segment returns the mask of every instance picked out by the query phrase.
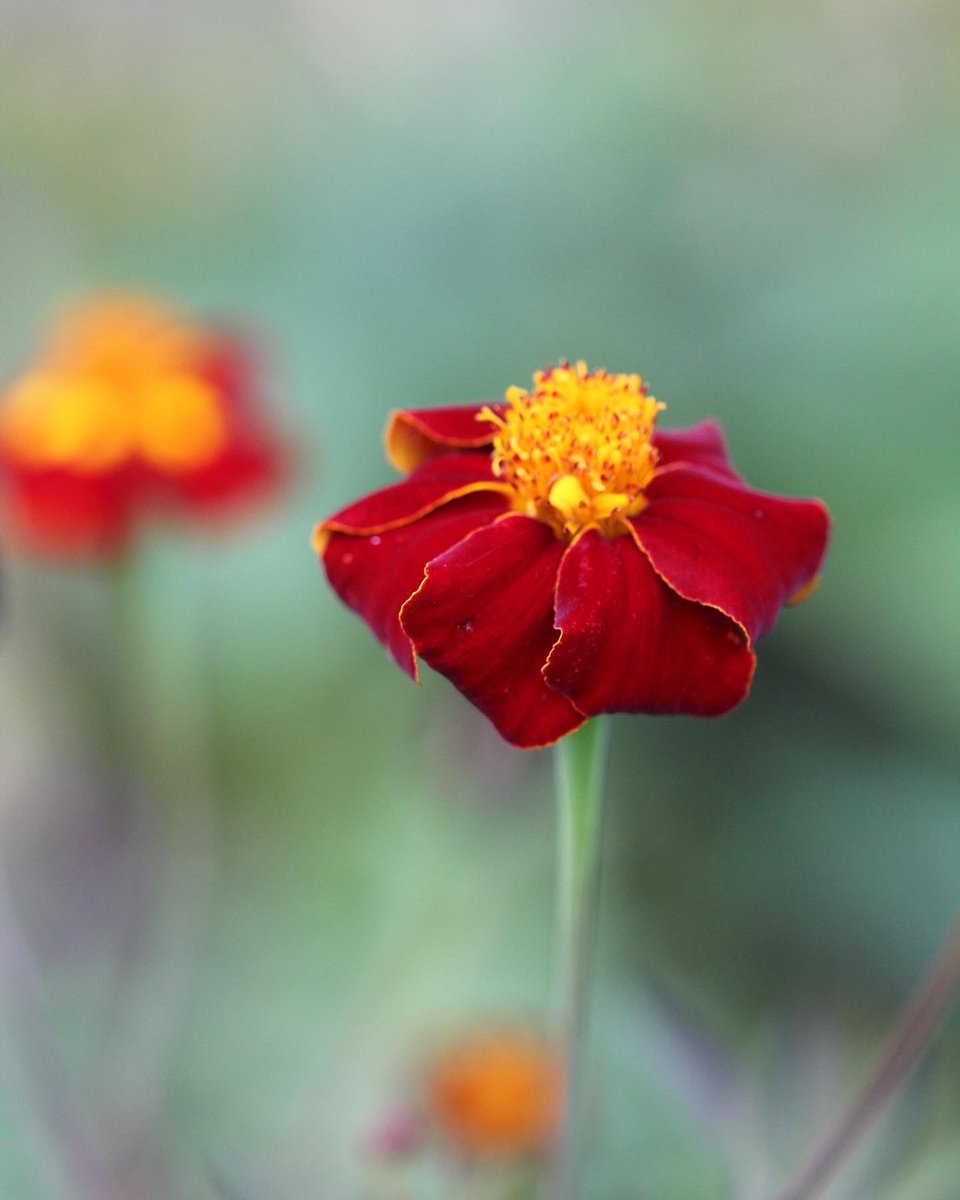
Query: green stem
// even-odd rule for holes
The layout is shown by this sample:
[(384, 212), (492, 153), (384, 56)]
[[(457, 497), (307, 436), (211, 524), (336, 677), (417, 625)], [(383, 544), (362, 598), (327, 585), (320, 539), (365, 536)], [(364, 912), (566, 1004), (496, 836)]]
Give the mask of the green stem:
[(608, 739), (608, 720), (602, 717), (592, 720), (556, 745), (556, 774), (558, 809), (558, 879), (559, 1031), (566, 1081), (564, 1113), (558, 1141), (555, 1184), (555, 1200), (574, 1200), (578, 1193), (589, 1025), (589, 1002), (600, 866), (603, 785)]

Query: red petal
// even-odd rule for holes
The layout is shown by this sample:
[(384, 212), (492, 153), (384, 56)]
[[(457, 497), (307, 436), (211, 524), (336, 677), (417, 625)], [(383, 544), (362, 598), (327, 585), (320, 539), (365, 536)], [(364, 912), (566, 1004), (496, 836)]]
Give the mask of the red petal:
[(217, 458), (200, 468), (186, 471), (156, 473), (159, 492), (177, 503), (200, 514), (218, 517), (251, 507), (275, 495), (282, 487), (290, 472), (289, 458), (278, 444), (265, 438), (261, 440), (233, 435)]
[(584, 718), (568, 701), (547, 686), (540, 672), (557, 637), (553, 622), (553, 590), (564, 547), (546, 524), (514, 513), (480, 529), (428, 564), (426, 577), (418, 592), (402, 607), (401, 622), (417, 653), (431, 666), (445, 676), (487, 716), (505, 739), (526, 750), (549, 744), (579, 726)]
[(131, 479), (123, 473), (78, 473), (61, 470), (11, 470), (5, 485), (5, 520), (11, 535), (27, 552), (45, 557), (74, 560), (111, 558), (123, 552), (129, 536), (134, 498)]
[[(491, 445), (496, 428), (491, 422), (476, 420), (484, 405), (474, 405), (420, 410), (397, 410), (390, 415), (384, 435), (387, 458), (395, 468), (406, 474), (438, 455), (454, 450), (479, 450)], [(490, 405), (495, 411), (501, 406)]]
[(592, 529), (572, 544), (562, 560), (557, 583), (555, 623), (562, 635), (550, 655), (544, 673), (547, 682), (589, 716), (602, 712), (643, 712), (717, 716), (736, 706), (747, 695), (755, 659), (740, 628), (717, 611), (682, 599), (663, 583), (629, 535), (608, 539)]
[(784, 498), (752, 490), (744, 484), (700, 468), (678, 466), (655, 477), (646, 491), (649, 506), (629, 522), (638, 544), (646, 551), (654, 568), (675, 591), (686, 598), (718, 608), (740, 624), (752, 640), (771, 628), (781, 607), (817, 574), (826, 550), (830, 516), (819, 501)]
[(718, 423), (712, 420), (707, 420), (686, 429), (657, 431), (654, 436), (654, 444), (660, 454), (659, 469), (679, 463), (686, 463), (704, 466), (738, 478), (729, 457), (723, 433)]
[(254, 339), (247, 334), (241, 334), (225, 329), (208, 329), (195, 369), (205, 379), (221, 394), (230, 405), (240, 404), (245, 409), (251, 408), (250, 401), (265, 372), (259, 351)]
[(261, 394), (262, 368), (251, 339), (216, 330), (205, 343), (196, 368), (199, 375), (217, 389), (224, 406), (227, 424), (227, 441), (221, 452), (210, 462), (196, 469), (177, 471), (153, 469), (149, 471), (159, 495), (202, 515), (216, 517), (234, 513), (268, 499), (279, 491), (291, 473), (291, 454), (267, 423), (265, 403)]
[(479, 526), (490, 523), (503, 511), (504, 500), (496, 494), (479, 494), (460, 498), (418, 521), (367, 537), (333, 532), (323, 554), (323, 562), (331, 584), (341, 600), (361, 616), (403, 669), (416, 677), (415, 660), (409, 639), (401, 627), (398, 618), (399, 610), (423, 582), (425, 566), (429, 560), (453, 546)]
[(314, 537), (314, 546), (320, 554), (330, 533), (339, 532), (360, 535), (379, 533), (419, 520), (433, 510), (459, 497), (473, 492), (484, 491), (504, 497), (506, 489), (494, 480), (488, 456), (464, 453), (449, 453), (426, 463), (415, 471), (407, 480), (376, 492), (349, 506), (318, 525)]

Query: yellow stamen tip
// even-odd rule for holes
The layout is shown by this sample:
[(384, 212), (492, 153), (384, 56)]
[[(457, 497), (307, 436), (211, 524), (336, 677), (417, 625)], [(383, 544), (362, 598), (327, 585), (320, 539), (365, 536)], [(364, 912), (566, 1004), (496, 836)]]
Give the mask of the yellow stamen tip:
[(589, 505), (590, 501), (586, 492), (577, 478), (572, 475), (564, 475), (552, 485), (548, 494), (548, 498), (550, 505), (566, 518), (571, 518), (581, 509)]

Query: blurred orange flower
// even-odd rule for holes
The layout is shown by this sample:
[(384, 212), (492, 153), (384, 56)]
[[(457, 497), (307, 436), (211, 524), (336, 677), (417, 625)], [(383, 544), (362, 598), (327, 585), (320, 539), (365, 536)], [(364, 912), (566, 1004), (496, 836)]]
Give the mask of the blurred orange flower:
[(548, 1149), (556, 1133), (561, 1113), (563, 1090), (561, 1063), (542, 1039), (528, 1031), (482, 1031), (452, 1044), (435, 1059), (426, 1079), (426, 1107), (443, 1138), (469, 1156), (512, 1158), (538, 1154)]
[(285, 473), (285, 455), (261, 413), (258, 372), (248, 344), (233, 335), (187, 323), (153, 298), (127, 294), (85, 300), (52, 328), (33, 365), (0, 393), (0, 477), (4, 484), (4, 522), (13, 539), (30, 552), (61, 558), (108, 558), (124, 551), (138, 521), (148, 513), (166, 509), (192, 515), (218, 515), (275, 491)]

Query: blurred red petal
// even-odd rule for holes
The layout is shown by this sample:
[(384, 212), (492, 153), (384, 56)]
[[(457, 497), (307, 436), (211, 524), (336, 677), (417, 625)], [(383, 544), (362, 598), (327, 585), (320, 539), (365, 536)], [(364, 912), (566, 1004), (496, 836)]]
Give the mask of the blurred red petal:
[(427, 562), (453, 546), (479, 526), (490, 523), (504, 510), (505, 502), (500, 495), (479, 493), (456, 500), (419, 521), (370, 536), (357, 536), (339, 533), (332, 533), (323, 554), (323, 562), (330, 582), (340, 599), (366, 621), (380, 641), (387, 646), (399, 666), (416, 678), (416, 667), (410, 640), (399, 624), (398, 615), (401, 607), (422, 583)]
[(685, 598), (716, 607), (736, 621), (752, 640), (771, 629), (781, 607), (817, 574), (826, 550), (830, 520), (825, 507), (816, 500), (790, 499), (755, 491), (738, 481), (700, 468), (679, 465), (656, 475), (646, 491), (648, 506), (629, 522), (636, 540), (667, 584)]
[(263, 376), (263, 365), (256, 343), (252, 337), (225, 330), (207, 329), (202, 351), (196, 366), (197, 373), (214, 387), (231, 407), (249, 411), (259, 383)]
[(6, 521), (11, 537), (24, 549), (39, 556), (66, 559), (101, 559), (115, 557), (124, 551), (130, 531), (133, 498), (130, 478), (123, 473), (89, 474), (47, 469), (43, 470), (11, 470), (6, 481)]
[(485, 713), (506, 740), (525, 750), (549, 744), (581, 725), (584, 717), (564, 698), (549, 688), (540, 673), (557, 635), (553, 621), (553, 595), (556, 573), (565, 548), (547, 525), (524, 516), (512, 514), (478, 530), (429, 563), (423, 585), (401, 610), (401, 623), (419, 655)]
[(503, 497), (507, 490), (494, 480), (488, 456), (463, 453), (448, 453), (421, 466), (406, 480), (376, 492), (354, 503), (318, 525), (314, 539), (314, 547), (322, 554), (326, 538), (332, 533), (339, 532), (360, 535), (379, 533), (419, 520), (435, 509), (463, 495), (483, 491)]
[(227, 438), (225, 446), (211, 461), (199, 467), (181, 471), (153, 470), (158, 492), (203, 515), (218, 516), (267, 500), (281, 489), (290, 476), (292, 455), (264, 420), (262, 398), (259, 393), (261, 368), (250, 340), (227, 333), (217, 333), (207, 344), (197, 369), (199, 374), (217, 389), (226, 412)]
[(218, 456), (200, 468), (177, 472), (164, 471), (158, 482), (158, 491), (199, 515), (217, 517), (256, 505), (269, 499), (281, 489), (289, 474), (288, 456), (278, 446), (266, 440), (261, 442), (243, 441), (234, 436)]
[(630, 536), (606, 538), (593, 529), (572, 544), (564, 555), (557, 582), (555, 624), (562, 633), (543, 670), (548, 683), (590, 717), (601, 712), (636, 712), (717, 716), (736, 706), (747, 695), (755, 659), (739, 627), (718, 611), (684, 600), (663, 583)]
[[(387, 458), (395, 468), (406, 474), (438, 455), (454, 450), (478, 450), (491, 446), (495, 429), (492, 423), (476, 419), (484, 405), (473, 405), (420, 410), (396, 410), (389, 417), (384, 436)], [(490, 405), (495, 411), (502, 406)]]

